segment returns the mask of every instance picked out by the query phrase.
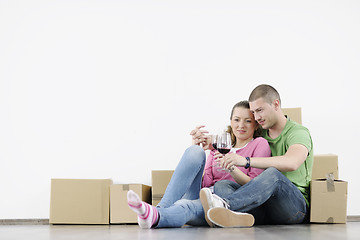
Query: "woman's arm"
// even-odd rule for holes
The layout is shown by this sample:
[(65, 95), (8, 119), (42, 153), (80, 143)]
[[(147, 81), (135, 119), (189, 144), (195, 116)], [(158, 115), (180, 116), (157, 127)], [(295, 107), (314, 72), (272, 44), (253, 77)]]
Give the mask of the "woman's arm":
[(233, 166), (229, 170), (231, 175), (238, 184), (243, 185), (244, 185), (250, 181), (252, 179), (249, 176), (244, 173), (238, 168)]
[(213, 168), (212, 166), (215, 164), (214, 159), (214, 151), (211, 151), (209, 154), (205, 164), (203, 178), (202, 183), (202, 187), (208, 187), (213, 186), (215, 182), (214, 183)]

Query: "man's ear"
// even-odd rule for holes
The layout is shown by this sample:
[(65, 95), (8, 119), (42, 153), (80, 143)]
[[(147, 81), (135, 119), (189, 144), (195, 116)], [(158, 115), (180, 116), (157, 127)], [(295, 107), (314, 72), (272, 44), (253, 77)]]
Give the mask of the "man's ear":
[(277, 99), (276, 98), (273, 102), (273, 104), (275, 108), (275, 109), (277, 112), (280, 108), (280, 101)]

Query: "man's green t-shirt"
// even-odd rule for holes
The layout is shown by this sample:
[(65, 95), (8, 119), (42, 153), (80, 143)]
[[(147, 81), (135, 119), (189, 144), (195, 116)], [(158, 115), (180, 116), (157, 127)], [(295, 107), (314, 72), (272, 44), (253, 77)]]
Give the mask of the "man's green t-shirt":
[(293, 121), (288, 118), (285, 126), (281, 133), (278, 137), (274, 139), (270, 138), (268, 134), (268, 130), (263, 130), (262, 134), (264, 138), (268, 141), (271, 150), (272, 156), (281, 156), (285, 154), (290, 146), (296, 144), (300, 144), (305, 146), (308, 150), (308, 156), (305, 161), (297, 170), (289, 172), (282, 172), (302, 193), (308, 205), (309, 205), (309, 196), (310, 192), (309, 187), (311, 178), (313, 162), (313, 145), (310, 133), (308, 129), (301, 125)]

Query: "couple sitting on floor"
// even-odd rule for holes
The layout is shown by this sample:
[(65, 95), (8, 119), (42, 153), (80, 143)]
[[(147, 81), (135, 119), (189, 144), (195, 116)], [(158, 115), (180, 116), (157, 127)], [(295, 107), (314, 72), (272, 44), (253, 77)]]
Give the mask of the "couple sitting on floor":
[[(292, 121), (282, 113), (280, 97), (276, 89), (268, 85), (259, 85), (251, 93), (248, 101), (239, 102), (233, 107), (230, 118), (231, 124), (228, 129), (232, 139), (232, 151), (224, 155), (220, 153), (212, 147), (211, 138), (203, 128), (205, 126), (199, 126), (192, 131), (193, 145), (186, 150), (174, 172), (163, 197), (159, 204), (155, 207), (141, 201), (138, 195), (130, 190), (127, 195), (129, 207), (138, 214), (138, 223), (141, 228), (181, 227), (185, 224), (196, 226), (243, 227), (249, 227), (255, 224), (294, 224), (308, 221), (309, 207), (309, 186), (313, 161), (313, 146), (311, 137), (308, 129)], [(211, 150), (206, 161), (205, 150)]]

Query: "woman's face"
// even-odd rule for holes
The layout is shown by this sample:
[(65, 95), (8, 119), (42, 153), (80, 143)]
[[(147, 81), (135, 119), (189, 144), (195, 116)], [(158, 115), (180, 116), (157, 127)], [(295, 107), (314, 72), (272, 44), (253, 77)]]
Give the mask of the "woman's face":
[(257, 124), (254, 118), (254, 116), (249, 109), (242, 107), (236, 107), (233, 112), (233, 115), (231, 120), (231, 124), (232, 130), (237, 139), (237, 142), (246, 140), (254, 138), (253, 137), (254, 131), (256, 130), (257, 126)]

